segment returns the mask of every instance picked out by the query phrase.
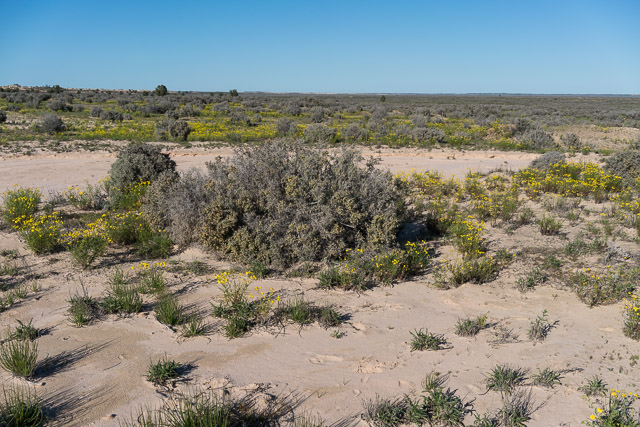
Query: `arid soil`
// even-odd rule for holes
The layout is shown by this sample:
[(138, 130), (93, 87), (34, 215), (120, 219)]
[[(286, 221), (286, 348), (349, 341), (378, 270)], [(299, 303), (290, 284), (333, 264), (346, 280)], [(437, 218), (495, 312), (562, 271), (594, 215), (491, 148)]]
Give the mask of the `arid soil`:
[[(323, 417), (327, 422), (362, 426), (363, 402), (377, 398), (419, 394), (426, 372), (450, 373), (449, 386), (474, 405), (478, 414), (499, 409), (502, 403), (498, 392), (485, 392), (484, 378), (497, 363), (529, 368), (531, 374), (547, 367), (563, 372), (562, 384), (552, 389), (531, 386), (536, 408), (530, 426), (579, 426), (593, 411), (578, 388), (597, 373), (612, 387), (637, 391), (640, 365), (632, 363), (631, 356), (640, 354), (640, 344), (624, 337), (621, 331), (621, 304), (590, 308), (552, 279), (532, 292), (522, 293), (514, 289), (515, 280), (531, 268), (530, 259), (515, 260), (495, 281), (482, 285), (466, 284), (455, 289), (442, 290), (432, 287), (432, 273), (389, 287), (378, 287), (362, 293), (318, 290), (316, 278), (258, 280), (255, 284), (283, 296), (300, 294), (317, 303), (332, 303), (350, 318), (339, 330), (347, 334), (338, 339), (318, 325), (260, 329), (243, 338), (227, 339), (217, 330), (219, 320), (211, 317), (211, 300), (221, 294), (210, 272), (201, 276), (183, 271), (165, 272), (167, 282), (185, 306), (206, 314), (213, 331), (208, 336), (185, 339), (157, 321), (149, 308), (134, 317), (107, 316), (82, 329), (72, 326), (67, 318), (68, 298), (83, 286), (92, 297), (104, 295), (108, 276), (117, 264), (127, 272), (141, 261), (111, 250), (93, 270), (84, 271), (73, 265), (67, 253), (41, 257), (32, 256), (14, 232), (0, 231), (0, 250), (18, 250), (18, 263), (37, 283), (39, 290), (0, 315), (1, 331), (33, 318), (33, 325), (48, 332), (39, 339), (40, 359), (57, 358), (63, 362), (45, 369), (35, 384), (38, 394), (59, 409), (56, 424), (68, 426), (114, 426), (129, 419), (140, 407), (158, 405), (166, 392), (151, 385), (145, 378), (149, 363), (163, 357), (194, 365), (186, 382), (175, 385), (178, 389), (253, 390), (280, 396), (290, 395), (300, 399), (300, 408)], [(94, 183), (105, 176), (115, 156), (105, 153), (75, 153), (0, 158), (0, 190), (16, 185), (58, 190), (86, 182)], [(516, 152), (385, 149), (378, 151), (364, 150), (364, 156), (375, 155), (382, 157), (381, 167), (394, 172), (434, 168), (446, 175), (462, 177), (468, 169), (485, 172), (497, 168), (516, 170), (526, 166), (537, 155)], [(512, 250), (562, 247), (573, 232), (569, 226), (566, 236), (541, 236), (534, 225), (527, 225), (511, 235), (500, 229), (487, 228), (490, 244)], [(440, 351), (409, 351), (410, 331), (422, 328), (445, 335), (451, 348)], [(207, 161), (233, 153), (228, 147), (209, 151), (177, 150), (171, 152), (180, 170), (203, 166)], [(457, 320), (488, 313), (489, 327), (473, 338), (458, 337), (454, 332)], [(534, 343), (527, 338), (529, 323), (546, 309), (554, 325), (545, 341)], [(194, 247), (171, 258), (181, 263), (199, 260), (218, 270), (231, 267), (210, 254)], [(512, 330), (518, 341), (497, 344), (495, 333), (502, 326)], [(1, 371), (3, 383), (22, 382)], [(444, 260), (451, 248), (439, 248), (439, 260)]]

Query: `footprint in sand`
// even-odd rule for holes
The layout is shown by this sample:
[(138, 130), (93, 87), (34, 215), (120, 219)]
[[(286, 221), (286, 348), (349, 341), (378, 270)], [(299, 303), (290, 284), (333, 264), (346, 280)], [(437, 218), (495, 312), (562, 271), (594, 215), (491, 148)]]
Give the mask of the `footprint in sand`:
[(340, 357), (331, 355), (315, 355), (311, 357), (310, 356), (309, 361), (314, 364), (320, 364), (335, 363), (342, 362), (344, 359)]
[(353, 368), (354, 372), (367, 374), (376, 373), (380, 373), (386, 370), (390, 369), (394, 369), (398, 364), (397, 362), (381, 362), (378, 360), (371, 357), (365, 357), (360, 360)]

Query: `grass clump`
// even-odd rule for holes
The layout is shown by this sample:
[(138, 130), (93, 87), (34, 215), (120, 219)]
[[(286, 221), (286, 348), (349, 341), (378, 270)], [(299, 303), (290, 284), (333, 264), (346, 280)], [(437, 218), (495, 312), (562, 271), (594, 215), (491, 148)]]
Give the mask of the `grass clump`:
[(0, 425), (10, 427), (38, 427), (46, 424), (47, 419), (44, 413), (44, 405), (38, 397), (36, 393), (25, 387), (4, 387), (0, 404)]
[(596, 375), (594, 375), (589, 381), (578, 389), (578, 390), (584, 393), (584, 395), (588, 397), (597, 396), (605, 396), (607, 393), (607, 385), (604, 380)]
[(172, 294), (163, 294), (155, 306), (156, 318), (160, 323), (164, 324), (173, 329), (184, 322), (185, 318), (184, 308), (178, 301), (177, 297)]
[(538, 370), (538, 373), (532, 375), (533, 385), (541, 386), (548, 388), (552, 388), (556, 385), (560, 385), (562, 377), (560, 373), (549, 368), (545, 368), (542, 370)]
[(444, 335), (431, 333), (426, 329), (421, 329), (410, 332), (412, 338), (410, 343), (411, 351), (416, 351), (433, 350), (435, 351), (447, 348), (449, 344)]
[(521, 292), (526, 292), (535, 289), (535, 287), (543, 283), (547, 280), (547, 275), (538, 268), (533, 268), (528, 274), (523, 277), (520, 277), (516, 282), (516, 288)]
[(73, 326), (80, 327), (87, 325), (97, 318), (100, 312), (100, 306), (97, 300), (89, 296), (85, 288), (82, 286), (82, 293), (75, 292), (77, 293), (69, 298), (68, 302), (70, 305), (68, 309), (68, 317)]
[(11, 339), (24, 340), (28, 340), (32, 341), (38, 338), (39, 334), (39, 330), (32, 325), (32, 319), (26, 324), (19, 320), (17, 320), (18, 324), (14, 331), (10, 333), (9, 338)]
[(170, 360), (165, 357), (165, 358), (159, 360), (155, 363), (151, 363), (148, 368), (146, 379), (157, 386), (165, 386), (167, 383), (180, 377), (180, 369), (182, 365), (174, 360)]
[(343, 320), (343, 315), (338, 312), (332, 305), (322, 306), (315, 305), (301, 297), (296, 297), (279, 305), (272, 316), (277, 319), (285, 319), (303, 326), (317, 321), (322, 327), (327, 328), (339, 326)]
[(193, 314), (185, 318), (188, 319), (184, 322), (181, 333), (183, 337), (188, 338), (205, 335), (209, 330), (209, 326), (205, 322), (199, 314)]
[(378, 397), (365, 403), (365, 418), (375, 426), (395, 426), (408, 424), (431, 425), (464, 426), (464, 418), (473, 412), (472, 402), (466, 402), (457, 395), (456, 391), (444, 387), (448, 379), (448, 375), (441, 375), (437, 372), (428, 374), (423, 384), (424, 388), (421, 395), (416, 399), (406, 396), (399, 399), (382, 399)]
[(143, 302), (136, 286), (129, 284), (117, 277), (117, 273), (114, 273), (109, 289), (101, 305), (103, 310), (107, 313), (112, 314), (128, 314), (139, 313), (142, 309)]
[(480, 316), (473, 319), (469, 318), (458, 320), (456, 327), (455, 333), (460, 336), (464, 336), (467, 337), (476, 335), (483, 329), (487, 326), (487, 314)]
[(225, 395), (221, 397), (215, 394), (195, 391), (189, 394), (176, 393), (171, 395), (160, 407), (154, 410), (148, 409), (141, 410), (129, 421), (123, 422), (125, 427), (176, 426), (270, 426), (284, 425), (284, 420), (291, 421), (292, 409), (292, 404), (289, 399), (277, 397), (268, 401), (257, 398), (254, 394), (250, 394), (243, 398), (232, 398)]
[(496, 365), (485, 379), (486, 389), (488, 391), (497, 391), (506, 395), (511, 394), (516, 387), (522, 385), (527, 378), (527, 370), (521, 368), (513, 367), (509, 365)]
[(547, 215), (543, 214), (542, 218), (538, 222), (540, 231), (542, 235), (554, 235), (558, 234), (562, 227), (562, 223), (558, 220), (552, 216)]
[(531, 420), (531, 416), (535, 409), (531, 393), (531, 390), (527, 391), (521, 390), (507, 396), (503, 399), (503, 406), (498, 412), (498, 419), (503, 426), (508, 427), (522, 427), (526, 426), (526, 423)]
[(37, 366), (38, 345), (36, 341), (24, 340), (9, 340), (0, 344), (0, 366), (7, 371), (18, 377), (31, 378), (33, 375)]
[(548, 318), (548, 314), (546, 310), (543, 310), (542, 314), (538, 316), (532, 321), (530, 326), (527, 332), (528, 338), (533, 341), (541, 341), (545, 340), (547, 336), (553, 325), (549, 322)]
[(107, 241), (104, 236), (95, 234), (87, 235), (71, 240), (68, 245), (68, 249), (75, 261), (84, 269), (88, 269), (95, 260), (106, 252), (107, 246)]

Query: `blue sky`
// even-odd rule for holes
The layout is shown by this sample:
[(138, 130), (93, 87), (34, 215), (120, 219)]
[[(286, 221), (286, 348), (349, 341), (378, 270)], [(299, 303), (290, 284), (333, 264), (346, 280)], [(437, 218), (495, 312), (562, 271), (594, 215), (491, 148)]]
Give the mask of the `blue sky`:
[(0, 84), (51, 85), (91, 88), (152, 89), (161, 82), (171, 90), (225, 91), (235, 87), (240, 91), (390, 93), (396, 92), (441, 93), (640, 93), (640, 0), (458, 1), (332, 1), (140, 1), (0, 0), (3, 19), (0, 28)]

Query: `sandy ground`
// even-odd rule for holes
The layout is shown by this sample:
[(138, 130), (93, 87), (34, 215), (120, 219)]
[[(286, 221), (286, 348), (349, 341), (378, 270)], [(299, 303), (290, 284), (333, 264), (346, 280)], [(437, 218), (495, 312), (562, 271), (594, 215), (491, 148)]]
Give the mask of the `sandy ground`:
[[(445, 291), (430, 286), (431, 274), (391, 287), (379, 287), (361, 294), (316, 289), (315, 279), (263, 280), (255, 284), (273, 289), (282, 297), (300, 294), (317, 303), (333, 303), (351, 318), (339, 329), (347, 334), (338, 340), (318, 325), (256, 331), (246, 338), (227, 340), (220, 332), (185, 340), (158, 322), (150, 311), (131, 317), (108, 316), (84, 328), (74, 328), (66, 318), (67, 298), (83, 286), (94, 296), (103, 296), (111, 269), (108, 256), (96, 269), (85, 272), (73, 266), (67, 253), (34, 258), (14, 233), (0, 232), (0, 250), (18, 249), (20, 265), (29, 265), (29, 272), (38, 276), (39, 291), (0, 315), (0, 331), (16, 326), (16, 321), (33, 319), (33, 325), (49, 332), (39, 339), (40, 359), (63, 356), (64, 366), (47, 371), (34, 383), (39, 394), (60, 409), (56, 424), (68, 426), (117, 426), (143, 405), (158, 405), (164, 395), (144, 379), (149, 363), (165, 356), (195, 366), (183, 388), (254, 390), (266, 388), (274, 395), (292, 394), (301, 399), (301, 408), (334, 424), (365, 425), (360, 416), (366, 399), (419, 394), (424, 375), (433, 370), (450, 374), (449, 386), (474, 404), (479, 413), (500, 408), (501, 400), (496, 392), (485, 393), (484, 376), (497, 364), (509, 364), (529, 369), (531, 374), (546, 367), (563, 371), (562, 385), (549, 389), (531, 386), (537, 408), (530, 426), (579, 426), (593, 411), (578, 388), (595, 374), (602, 375), (610, 386), (638, 391), (640, 365), (629, 362), (632, 355), (640, 355), (640, 344), (621, 335), (621, 305), (589, 308), (553, 281), (525, 295), (512, 288), (515, 280), (531, 267), (529, 259), (519, 259), (502, 272), (497, 280), (481, 286), (469, 284)], [(7, 158), (0, 161), (0, 190), (15, 184), (60, 189), (72, 185), (95, 182), (106, 174), (114, 157), (104, 154), (73, 154)], [(423, 151), (407, 150), (382, 150), (382, 166), (394, 172), (413, 169), (437, 169), (448, 175), (462, 176), (468, 169), (485, 171), (498, 167), (520, 169), (536, 156), (524, 153)], [(210, 314), (210, 303), (220, 292), (211, 277), (165, 273), (172, 291), (178, 293), (183, 304)], [(490, 231), (491, 244), (512, 249), (526, 247), (562, 247), (565, 237), (544, 237), (532, 226), (525, 226), (512, 236), (499, 229)], [(452, 347), (442, 351), (410, 352), (410, 331), (421, 328), (445, 335)], [(490, 327), (471, 339), (453, 334), (458, 319), (488, 313)], [(528, 324), (545, 309), (555, 324), (546, 341), (536, 344), (527, 339)], [(230, 155), (229, 148), (206, 153), (179, 151), (172, 153), (181, 169), (200, 166), (219, 155)], [(218, 269), (228, 267), (209, 254), (194, 248), (172, 257), (182, 261), (200, 260)], [(519, 336), (518, 342), (499, 345), (492, 344), (497, 326), (506, 326)], [(4, 384), (21, 383), (2, 370), (0, 377)], [(126, 270), (140, 261), (125, 260), (121, 267)], [(215, 330), (219, 322), (208, 314), (207, 320)]]
[[(34, 186), (44, 190), (50, 189), (60, 191), (72, 185), (94, 184), (107, 175), (116, 154), (100, 152), (74, 152), (54, 154), (37, 154), (30, 156), (0, 156), (0, 192), (16, 184), (20, 186)], [(514, 152), (482, 151), (432, 150), (408, 149), (382, 149), (378, 150), (362, 149), (364, 157), (380, 157), (382, 161), (380, 167), (394, 172), (427, 169), (440, 171), (445, 175), (462, 177), (469, 170), (485, 172), (498, 168), (516, 170), (524, 167), (538, 155), (534, 154)], [(177, 163), (179, 171), (194, 167), (203, 168), (207, 162), (215, 160), (219, 156), (225, 157), (233, 154), (233, 149), (229, 147), (206, 149), (180, 149), (167, 151)]]

